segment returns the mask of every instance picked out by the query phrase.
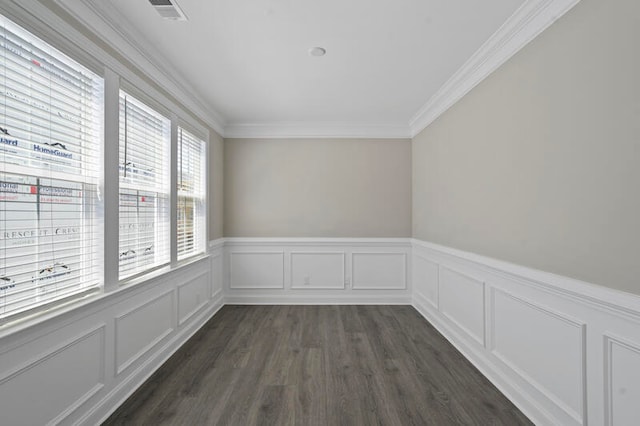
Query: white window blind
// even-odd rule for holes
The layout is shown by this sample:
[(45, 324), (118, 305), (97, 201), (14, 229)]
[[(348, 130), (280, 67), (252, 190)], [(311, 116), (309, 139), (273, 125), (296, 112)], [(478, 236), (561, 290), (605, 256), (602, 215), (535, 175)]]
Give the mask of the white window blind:
[(119, 192), (119, 278), (124, 279), (170, 262), (170, 160), (170, 120), (121, 90), (120, 97)]
[(179, 260), (205, 251), (206, 245), (206, 184), (205, 180), (206, 172), (205, 143), (184, 129), (178, 128), (178, 197), (177, 214), (178, 218), (177, 229), (177, 255)]
[(7, 19), (0, 15), (0, 319), (99, 287), (101, 283), (101, 259), (99, 247), (102, 240), (101, 229), (97, 214), (100, 145), (102, 140), (103, 102), (103, 80), (90, 71)]

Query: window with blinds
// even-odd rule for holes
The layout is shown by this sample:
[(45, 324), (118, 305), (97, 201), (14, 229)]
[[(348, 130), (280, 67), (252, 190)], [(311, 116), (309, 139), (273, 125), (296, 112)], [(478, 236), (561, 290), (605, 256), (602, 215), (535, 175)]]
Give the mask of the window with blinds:
[(101, 285), (102, 260), (99, 251), (102, 235), (97, 213), (97, 190), (100, 177), (99, 163), (103, 124), (103, 82), (101, 78), (36, 37), (0, 15), (0, 320), (30, 309), (95, 289)]
[(136, 275), (170, 262), (170, 137), (170, 120), (121, 90), (120, 94), (119, 193), (119, 278), (122, 279)]
[(178, 130), (178, 157), (177, 220), (177, 255), (179, 260), (205, 251), (206, 245), (206, 183), (205, 179), (206, 173), (206, 156), (205, 143), (181, 127)]

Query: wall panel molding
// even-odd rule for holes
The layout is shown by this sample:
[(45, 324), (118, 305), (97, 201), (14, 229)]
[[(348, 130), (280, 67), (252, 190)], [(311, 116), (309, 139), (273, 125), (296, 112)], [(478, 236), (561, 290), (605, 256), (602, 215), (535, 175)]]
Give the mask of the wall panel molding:
[[(237, 304), (357, 304), (411, 303), (409, 265), (410, 264), (411, 240), (407, 238), (226, 238), (224, 244), (226, 255), (224, 266), (225, 272), (225, 302)], [(250, 286), (246, 283), (239, 285), (238, 275), (242, 275), (249, 270), (253, 281)], [(248, 254), (242, 266), (234, 259), (240, 254)], [(271, 263), (259, 258), (277, 253), (280, 257), (272, 256)], [(261, 279), (265, 280), (259, 285)]]
[(184, 283), (178, 284), (177, 288), (178, 298), (177, 302), (178, 306), (178, 325), (181, 326), (200, 310), (207, 305), (212, 291), (210, 288), (210, 273), (205, 271), (192, 278)]
[(604, 337), (605, 358), (604, 363), (604, 397), (606, 426), (633, 424), (640, 418), (640, 407), (638, 403), (640, 399), (640, 353), (640, 343), (606, 333)]
[(353, 289), (360, 290), (405, 290), (407, 287), (407, 253), (373, 251), (369, 252), (363, 251), (353, 251), (351, 257), (352, 281)]
[[(102, 323), (81, 332), (68, 339), (63, 343), (44, 353), (34, 356), (28, 361), (17, 366), (0, 380), (0, 403), (3, 421), (7, 424), (57, 424), (63, 421), (105, 387), (105, 332), (106, 324)], [(30, 401), (40, 401), (35, 407), (30, 405)], [(23, 352), (25, 348), (16, 348), (15, 351)], [(59, 386), (62, 382), (66, 386)]]
[[(640, 397), (640, 343), (615, 336), (640, 336), (640, 298), (575, 280), (414, 239), (413, 250), (413, 306), (431, 323), (536, 424), (586, 425), (591, 424), (623, 425), (632, 424), (640, 415), (637, 402)], [(481, 345), (477, 338), (460, 327), (468, 315), (467, 309), (447, 310), (441, 293), (447, 287), (447, 277), (441, 273), (448, 270), (486, 285), (485, 297), (475, 297), (475, 301), (482, 301), (484, 317), (478, 321), (487, 324), (486, 347)], [(440, 310), (432, 301), (434, 274), (425, 273), (425, 260), (439, 266)], [(457, 291), (459, 303), (469, 297), (469, 292)]]
[(439, 280), (439, 311), (456, 326), (475, 340), (480, 346), (485, 346), (486, 342), (485, 314), (486, 310), (485, 301), (485, 283), (481, 280), (456, 270), (440, 265), (438, 274)]
[[(131, 365), (140, 359), (160, 342), (174, 331), (175, 317), (175, 291), (171, 289), (118, 315), (114, 318), (115, 326), (114, 356), (116, 373), (118, 376)], [(138, 345), (130, 349), (125, 347), (134, 343)], [(147, 326), (145, 329), (141, 328), (135, 329), (135, 327)], [(153, 330), (148, 328), (153, 326)], [(162, 321), (165, 321), (164, 327)]]
[(324, 252), (302, 251), (292, 251), (290, 254), (290, 266), (291, 288), (308, 290), (313, 289), (345, 289), (346, 262), (346, 253), (343, 251), (328, 251)]
[(251, 250), (253, 251), (231, 251), (228, 256), (229, 260), (229, 288), (234, 289), (279, 289), (284, 288), (284, 276), (285, 272), (284, 259), (284, 251)]

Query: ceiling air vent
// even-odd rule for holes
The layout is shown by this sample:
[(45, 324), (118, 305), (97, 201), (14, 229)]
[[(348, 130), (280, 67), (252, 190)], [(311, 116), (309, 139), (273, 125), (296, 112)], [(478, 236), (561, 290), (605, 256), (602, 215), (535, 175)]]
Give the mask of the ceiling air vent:
[(187, 17), (174, 0), (149, 0), (152, 6), (153, 6), (163, 19), (172, 20), (187, 20)]

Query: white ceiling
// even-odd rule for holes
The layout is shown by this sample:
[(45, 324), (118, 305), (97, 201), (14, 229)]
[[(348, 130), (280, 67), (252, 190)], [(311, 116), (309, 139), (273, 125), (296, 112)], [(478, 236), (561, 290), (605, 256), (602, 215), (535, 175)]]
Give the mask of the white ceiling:
[[(350, 127), (384, 127), (409, 130), (412, 122), (465, 65), (469, 68), (470, 58), (483, 47), (486, 51), (491, 37), (501, 29), (518, 27), (512, 21), (524, 22), (523, 11), (532, 10), (549, 1), (533, 0), (323, 0), (175, 0), (187, 16), (187, 21), (162, 20), (147, 0), (81, 0), (165, 73), (195, 94), (203, 105), (222, 121), (222, 127), (237, 130), (265, 126), (295, 128), (333, 126), (335, 133)], [(325, 57), (311, 57), (307, 52), (312, 46), (322, 46), (328, 51)], [(73, 12), (75, 2), (62, 0), (68, 11)]]

